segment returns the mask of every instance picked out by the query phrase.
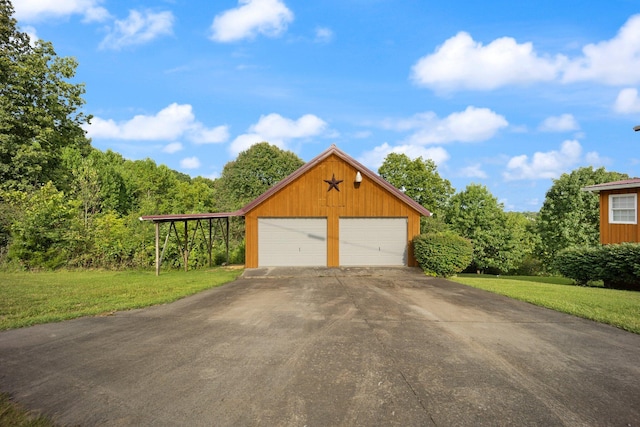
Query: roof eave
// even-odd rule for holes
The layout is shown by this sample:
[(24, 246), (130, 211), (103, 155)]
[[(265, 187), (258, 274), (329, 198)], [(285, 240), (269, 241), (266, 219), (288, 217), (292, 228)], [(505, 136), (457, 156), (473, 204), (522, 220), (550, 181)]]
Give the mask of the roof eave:
[(623, 189), (629, 189), (640, 188), (640, 183), (632, 183), (628, 184), (623, 184), (606, 186), (600, 185), (588, 186), (581, 189), (583, 191), (598, 193), (602, 191), (616, 190)]

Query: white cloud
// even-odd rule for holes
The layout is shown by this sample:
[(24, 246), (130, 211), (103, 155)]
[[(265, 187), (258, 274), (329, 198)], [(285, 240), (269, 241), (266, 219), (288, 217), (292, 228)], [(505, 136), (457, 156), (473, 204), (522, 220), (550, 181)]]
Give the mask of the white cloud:
[(418, 85), (438, 90), (470, 89), (481, 90), (489, 90), (512, 84), (523, 84), (540, 81), (550, 81), (556, 78), (560, 64), (564, 61), (562, 57), (551, 58), (538, 56), (531, 43), (518, 44), (515, 39), (508, 37), (499, 38), (486, 45), (476, 41), (466, 32), (461, 32), (447, 40), (432, 54), (423, 57), (412, 67), (412, 78)]
[(146, 43), (160, 36), (172, 34), (172, 29), (174, 21), (174, 17), (172, 13), (168, 11), (155, 13), (155, 12), (148, 10), (142, 12), (135, 10), (130, 10), (127, 18), (123, 20), (116, 20), (110, 29), (109, 34), (101, 41), (100, 48), (118, 50), (127, 46), (138, 45)]
[(317, 27), (315, 30), (315, 41), (318, 43), (328, 43), (332, 41), (334, 37), (334, 33), (333, 32), (330, 28), (324, 27)]
[(480, 164), (475, 164), (461, 169), (459, 173), (460, 177), (473, 178), (480, 178), (484, 179), (488, 178), (487, 173), (483, 171)]
[(202, 165), (197, 157), (189, 157), (181, 160), (180, 163), (181, 168), (186, 169), (197, 169)]
[(467, 32), (461, 32), (447, 40), (432, 53), (420, 58), (412, 68), (411, 77), (417, 85), (440, 91), (469, 90), (491, 90), (505, 86), (541, 82), (569, 83), (587, 81), (610, 85), (626, 85), (640, 83), (640, 75), (637, 71), (640, 67), (640, 13), (629, 18), (612, 39), (585, 45), (582, 49), (582, 55), (572, 58), (562, 55), (539, 54), (535, 50), (531, 42), (519, 43), (512, 37), (497, 38), (486, 45), (474, 40)]
[(190, 137), (191, 141), (197, 144), (215, 144), (224, 142), (229, 139), (229, 128), (225, 125), (218, 126), (214, 128), (207, 128), (197, 122), (190, 131)]
[[(229, 152), (234, 155), (246, 150), (256, 143), (264, 142), (266, 140), (257, 134), (242, 134), (235, 138), (232, 142), (229, 148)], [(276, 146), (280, 148), (284, 148), (284, 145), (282, 141), (267, 141), (271, 144)]]
[(100, 6), (103, 0), (20, 0), (14, 2), (15, 12), (14, 16), (17, 20), (22, 21), (31, 22), (42, 21), (47, 19), (64, 17), (76, 14), (82, 15), (85, 22), (99, 21), (103, 21), (110, 17), (107, 10)]
[(640, 14), (631, 17), (621, 28), (616, 36), (612, 39), (584, 46), (582, 50), (583, 56), (569, 63), (565, 70), (563, 78), (563, 82), (588, 81), (594, 81), (612, 85), (635, 84), (640, 82), (640, 75), (638, 71), (640, 67)]
[(273, 113), (265, 116), (261, 116), (257, 124), (251, 126), (250, 131), (258, 133), (268, 138), (278, 139), (306, 137), (316, 135), (324, 131), (327, 125), (323, 120), (312, 114), (307, 114), (301, 117), (297, 120), (293, 120), (283, 117), (278, 114)]
[(440, 120), (434, 112), (419, 113), (407, 119), (393, 120), (386, 120), (381, 124), (385, 128), (400, 131), (414, 131), (405, 142), (410, 145), (440, 144), (454, 142), (475, 142), (490, 139), (502, 128), (508, 126), (507, 119), (489, 109), (470, 106), (461, 112), (455, 112)]
[(172, 154), (182, 150), (183, 149), (183, 145), (179, 142), (174, 142), (169, 144), (168, 144), (164, 147), (163, 147), (162, 151), (166, 153)]
[[(529, 179), (533, 180), (542, 179), (556, 178), (561, 174), (574, 166), (581, 161), (582, 153), (582, 148), (579, 142), (575, 140), (567, 140), (562, 143), (559, 151), (555, 150), (547, 152), (536, 152), (531, 159), (526, 155), (522, 155), (513, 157), (508, 161), (507, 170), (503, 175), (506, 180), (516, 180)], [(589, 153), (591, 158), (598, 153)]]
[(294, 15), (281, 0), (239, 0), (239, 7), (228, 10), (220, 14), (215, 17), (211, 27), (212, 32), (211, 39), (218, 42), (231, 42), (249, 38), (253, 38), (258, 34), (273, 37), (277, 36), (286, 30), (288, 24), (293, 21)]
[(607, 166), (611, 164), (612, 160), (607, 157), (602, 157), (599, 153), (595, 152), (588, 152), (585, 156), (585, 162), (594, 167)]
[(175, 140), (183, 136), (195, 143), (219, 143), (228, 140), (228, 126), (220, 126), (210, 129), (205, 127), (201, 122), (197, 121), (190, 105), (173, 103), (154, 115), (137, 115), (128, 121), (117, 122), (111, 119), (105, 119), (94, 117), (90, 125), (84, 126), (88, 137), (98, 139), (143, 140)]
[(320, 135), (327, 131), (327, 123), (315, 115), (309, 114), (302, 116), (298, 119), (294, 120), (283, 117), (278, 114), (272, 113), (265, 116), (261, 116), (257, 123), (249, 127), (248, 133), (238, 136), (232, 143), (229, 149), (232, 154), (236, 155), (256, 143), (266, 141), (281, 148), (285, 148), (288, 141), (295, 139), (302, 139)]
[(405, 154), (409, 157), (413, 159), (420, 157), (433, 160), (438, 165), (443, 163), (448, 160), (450, 156), (444, 148), (440, 147), (434, 147), (426, 148), (421, 146), (411, 145), (402, 145), (392, 146), (385, 142), (381, 145), (376, 147), (372, 150), (364, 152), (358, 159), (362, 164), (376, 171), (382, 164), (387, 155), (391, 153)]
[(579, 126), (574, 116), (570, 114), (561, 114), (563, 115), (549, 117), (544, 120), (539, 127), (539, 130), (546, 132), (565, 132), (569, 131), (578, 130)]
[(634, 88), (625, 88), (620, 91), (616, 99), (614, 106), (614, 110), (619, 113), (626, 114), (636, 113), (640, 112), (640, 100), (638, 97), (638, 90)]

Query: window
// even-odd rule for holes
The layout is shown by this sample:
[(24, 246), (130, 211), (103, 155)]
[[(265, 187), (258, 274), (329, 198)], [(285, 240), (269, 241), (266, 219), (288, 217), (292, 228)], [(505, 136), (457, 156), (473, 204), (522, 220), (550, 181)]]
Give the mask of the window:
[(630, 224), (637, 224), (637, 194), (612, 195), (609, 195), (609, 223)]

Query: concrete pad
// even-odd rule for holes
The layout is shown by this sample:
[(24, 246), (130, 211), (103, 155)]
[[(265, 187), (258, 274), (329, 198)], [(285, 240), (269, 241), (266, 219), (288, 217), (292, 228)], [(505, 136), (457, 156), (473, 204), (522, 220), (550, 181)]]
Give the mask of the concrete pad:
[(574, 426), (601, 425), (640, 426), (640, 336), (439, 279), (428, 278), (414, 270), (380, 273), (350, 270), (342, 273), (322, 271), (302, 273), (266, 272), (269, 281), (246, 278), (167, 305), (4, 332), (0, 334), (0, 388), (28, 407), (49, 415), (62, 425), (224, 426), (253, 425), (277, 426), (350, 425), (561, 425)]

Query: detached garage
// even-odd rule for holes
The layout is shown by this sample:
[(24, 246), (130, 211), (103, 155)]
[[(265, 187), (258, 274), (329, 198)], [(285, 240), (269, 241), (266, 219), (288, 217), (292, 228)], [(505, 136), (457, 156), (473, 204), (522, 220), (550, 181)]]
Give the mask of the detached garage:
[(431, 216), (429, 211), (336, 147), (332, 146), (238, 212), (245, 217), (246, 256), (245, 261), (247, 268), (279, 266), (417, 266), (411, 250), (410, 241), (420, 232), (420, 216)]

